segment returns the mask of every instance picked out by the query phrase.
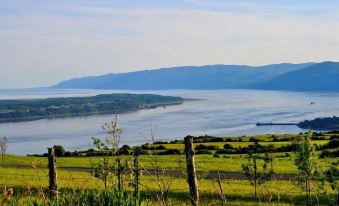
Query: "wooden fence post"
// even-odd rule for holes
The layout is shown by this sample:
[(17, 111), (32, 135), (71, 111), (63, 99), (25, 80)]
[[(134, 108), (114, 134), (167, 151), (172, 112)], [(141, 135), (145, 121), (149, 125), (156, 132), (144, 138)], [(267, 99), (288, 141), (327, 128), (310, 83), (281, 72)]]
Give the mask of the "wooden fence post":
[(138, 158), (139, 154), (135, 152), (134, 155), (134, 179), (135, 177), (134, 182), (134, 187), (135, 199), (139, 198), (138, 197), (139, 191), (139, 172), (140, 174), (139, 169), (139, 162)]
[(118, 186), (118, 190), (121, 191), (123, 186), (122, 178), (122, 174), (123, 170), (121, 161), (120, 156), (116, 159), (117, 167), (118, 167), (117, 170)]
[(48, 160), (49, 178), (49, 189), (51, 198), (55, 199), (56, 201), (58, 198), (58, 192), (57, 179), (56, 162), (56, 158), (55, 154), (54, 147), (50, 148), (48, 148)]
[(193, 145), (193, 137), (191, 136), (187, 136), (184, 138), (185, 146), (186, 161), (187, 169), (187, 175), (190, 192), (190, 196), (191, 200), (193, 206), (197, 206), (199, 203), (199, 196), (197, 179), (196, 174), (195, 165), (194, 154), (195, 156)]

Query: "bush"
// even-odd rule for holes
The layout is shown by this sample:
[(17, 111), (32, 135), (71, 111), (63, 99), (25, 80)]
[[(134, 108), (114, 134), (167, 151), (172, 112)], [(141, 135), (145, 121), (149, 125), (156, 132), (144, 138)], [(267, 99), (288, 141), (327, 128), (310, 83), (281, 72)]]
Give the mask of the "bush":
[(232, 154), (236, 153), (234, 150), (230, 149), (220, 149), (216, 151), (216, 154)]
[(141, 146), (141, 149), (144, 150), (165, 150), (166, 148), (165, 146), (161, 145), (155, 145), (145, 144)]
[(320, 155), (320, 158), (326, 158), (335, 157), (339, 157), (339, 149), (334, 150), (332, 151), (328, 149), (325, 149), (325, 151), (324, 149)]
[(256, 137), (253, 137), (249, 138), (249, 141), (252, 142), (259, 142), (259, 139), (255, 138)]
[(72, 156), (72, 152), (68, 151), (66, 151), (64, 155), (64, 157), (71, 157)]
[(227, 144), (224, 145), (224, 149), (233, 149), (233, 146), (227, 143)]
[(214, 137), (216, 138), (212, 138), (208, 141), (211, 142), (222, 142), (225, 140), (223, 138), (219, 137)]
[(54, 145), (53, 148), (54, 146), (55, 155), (58, 157), (63, 157), (65, 154), (65, 150), (63, 146), (59, 145)]
[(148, 144), (143, 144), (141, 147), (142, 150), (149, 150), (149, 144), (147, 143)]
[(214, 145), (206, 145), (200, 144), (196, 146), (195, 149), (196, 150), (217, 150), (218, 148), (218, 146)]
[(118, 151), (120, 152), (119, 153), (123, 155), (129, 155), (130, 153), (128, 149), (122, 149)]
[(165, 150), (166, 148), (166, 147), (162, 145), (157, 145), (159, 146), (155, 146), (155, 150)]
[(119, 149), (124, 150), (125, 149), (130, 150), (131, 149), (129, 145), (124, 145)]
[(170, 155), (181, 154), (181, 151), (177, 149), (170, 149), (162, 151), (161, 151), (156, 154), (160, 155)]
[(339, 139), (333, 139), (331, 140), (330, 140), (327, 144), (323, 146), (323, 149), (331, 149), (338, 148), (339, 146)]
[(339, 136), (335, 135), (331, 135), (330, 138), (330, 140), (337, 139), (339, 139)]
[(212, 154), (212, 152), (206, 149), (200, 149), (202, 150), (197, 150), (196, 153), (197, 155), (202, 154)]

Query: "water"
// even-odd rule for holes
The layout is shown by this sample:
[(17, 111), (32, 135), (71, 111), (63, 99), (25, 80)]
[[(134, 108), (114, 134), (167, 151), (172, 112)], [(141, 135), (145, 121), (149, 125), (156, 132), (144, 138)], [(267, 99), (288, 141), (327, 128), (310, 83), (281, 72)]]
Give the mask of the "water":
[[(172, 106), (150, 110), (141, 110), (120, 115), (120, 124), (124, 131), (122, 137), (122, 144), (128, 144), (133, 145), (143, 143), (150, 140), (152, 131), (157, 140), (164, 140), (181, 139), (188, 134), (195, 135), (209, 135), (232, 136), (279, 133), (297, 133), (305, 131), (295, 126), (268, 126), (256, 127), (255, 122), (297, 122), (318, 117), (339, 115), (339, 93), (307, 93), (245, 90), (221, 90), (207, 91), (185, 90), (150, 91), (78, 90), (50, 90), (40, 89), (38, 90), (0, 90), (0, 99), (39, 98), (69, 96), (89, 96), (104, 93), (129, 92), (134, 93), (150, 93), (204, 99), (204, 100), (186, 102), (180, 105)], [(95, 116), (47, 119), (25, 122), (0, 124), (0, 136), (6, 136), (9, 142), (8, 153), (22, 154), (45, 153), (47, 148), (55, 144), (61, 144), (68, 150), (75, 150), (91, 148), (91, 136), (105, 137), (100, 125), (111, 120), (113, 115), (95, 115)], [(309, 102), (314, 102), (313, 106)]]

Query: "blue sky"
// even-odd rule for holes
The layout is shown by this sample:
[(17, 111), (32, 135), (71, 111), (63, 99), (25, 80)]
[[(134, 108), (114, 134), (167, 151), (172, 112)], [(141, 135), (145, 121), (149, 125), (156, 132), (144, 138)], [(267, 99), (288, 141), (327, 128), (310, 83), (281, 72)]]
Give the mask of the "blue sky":
[(0, 1), (0, 88), (14, 88), (48, 86), (68, 78), (109, 73), (185, 65), (228, 64), (239, 64), (260, 65), (285, 62), (297, 63), (304, 62), (339, 61), (339, 1), (289, 0), (280, 1), (254, 0), (247, 1), (235, 0), (175, 0), (171, 1), (161, 0), (146, 1), (138, 0), (131, 1), (123, 0), (13, 0), (9, 1)]

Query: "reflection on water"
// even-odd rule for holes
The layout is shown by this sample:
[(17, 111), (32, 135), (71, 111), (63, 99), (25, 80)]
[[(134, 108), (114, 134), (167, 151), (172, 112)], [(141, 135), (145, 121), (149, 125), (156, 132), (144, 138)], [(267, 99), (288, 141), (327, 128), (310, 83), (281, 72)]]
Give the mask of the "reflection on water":
[[(103, 93), (123, 92), (142, 93), (152, 93), (202, 99), (204, 100), (184, 102), (184, 104), (151, 110), (141, 110), (120, 115), (120, 124), (124, 131), (122, 138), (122, 144), (137, 144), (145, 142), (153, 129), (158, 140), (180, 139), (189, 134), (194, 135), (211, 135), (234, 136), (273, 133), (297, 133), (304, 131), (294, 126), (268, 126), (256, 127), (255, 122), (296, 122), (317, 117), (339, 115), (339, 94), (333, 93), (301, 93), (251, 90), (227, 90), (207, 91), (185, 90), (151, 91), (135, 91), (61, 90), (49, 90), (25, 91), (17, 90), (15, 91), (0, 91), (0, 99), (35, 98), (66, 96), (85, 96)], [(83, 149), (91, 146), (90, 136), (105, 136), (100, 125), (111, 120), (112, 115), (97, 115), (95, 116), (66, 118), (56, 119), (48, 119), (26, 122), (0, 124), (0, 136), (7, 136), (9, 141), (8, 153), (22, 154), (46, 152), (46, 148), (59, 143), (69, 150)]]

